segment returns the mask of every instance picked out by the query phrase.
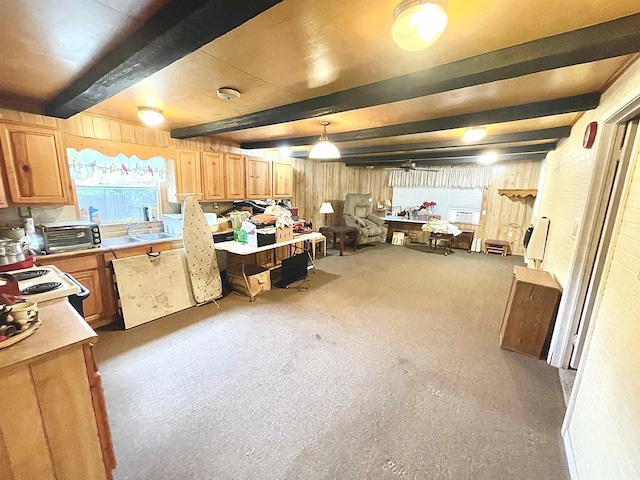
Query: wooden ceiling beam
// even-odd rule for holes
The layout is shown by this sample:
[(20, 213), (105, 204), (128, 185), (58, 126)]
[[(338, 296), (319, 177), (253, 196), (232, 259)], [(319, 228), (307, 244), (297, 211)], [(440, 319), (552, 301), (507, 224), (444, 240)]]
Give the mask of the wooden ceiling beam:
[(234, 0), (171, 0), (135, 32), (105, 55), (91, 68), (48, 103), (45, 108), (46, 115), (61, 118), (68, 118), (101, 102), (126, 89), (237, 27), (283, 0), (245, 0), (241, 2)]
[[(336, 143), (423, 133), (515, 121), (594, 109), (599, 105), (600, 93), (587, 94), (513, 106), (497, 109), (426, 120), (333, 134), (328, 135), (330, 141)], [(318, 135), (311, 136), (243, 143), (240, 148), (249, 149), (289, 147), (315, 144), (318, 140)]]
[[(481, 140), (472, 144), (467, 144), (460, 138), (449, 140), (403, 144), (385, 145), (345, 149), (341, 149), (342, 156), (345, 157), (352, 155), (363, 155), (387, 153), (399, 153), (413, 151), (436, 150), (434, 149), (462, 147), (469, 148), (483, 146), (494, 146), (499, 147), (500, 144), (532, 141), (549, 140), (558, 140), (569, 137), (571, 130), (570, 126), (559, 127), (487, 136)], [(295, 151), (289, 157), (296, 158), (306, 158), (308, 155), (308, 151)]]
[(505, 147), (501, 148), (487, 147), (476, 147), (457, 150), (436, 151), (407, 153), (388, 155), (362, 156), (343, 157), (342, 159), (345, 163), (354, 164), (369, 165), (373, 162), (382, 161), (386, 163), (425, 160), (441, 158), (453, 158), (479, 156), (490, 151), (499, 154), (545, 153), (553, 150), (557, 147), (557, 142), (550, 142), (541, 144)]
[[(422, 160), (418, 159), (412, 160), (417, 166), (426, 167), (444, 165), (478, 163), (478, 156), (469, 156), (465, 157), (450, 157), (434, 158), (426, 160)], [(543, 160), (547, 154), (546, 152), (537, 152), (539, 153), (517, 154), (498, 154), (495, 161), (520, 161)], [(382, 167), (401, 168), (399, 162), (373, 162), (366, 164), (345, 162), (346, 167), (365, 167), (367, 166)]]
[(312, 118), (411, 99), (472, 86), (504, 80), (544, 71), (616, 57), (640, 51), (640, 14), (634, 14), (611, 21), (532, 41), (386, 80), (257, 112), (217, 121), (171, 130), (171, 137), (180, 139), (217, 134)]

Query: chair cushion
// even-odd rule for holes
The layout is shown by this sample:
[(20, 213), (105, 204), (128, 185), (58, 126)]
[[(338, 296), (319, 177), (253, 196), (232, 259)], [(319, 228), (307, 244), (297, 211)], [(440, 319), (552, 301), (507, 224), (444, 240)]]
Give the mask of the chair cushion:
[(368, 228), (375, 227), (377, 226), (377, 224), (368, 219), (364, 219), (363, 218), (364, 226)]
[(356, 217), (353, 217), (357, 225), (361, 227), (365, 227), (367, 226), (364, 219)]
[(385, 224), (385, 220), (382, 218), (372, 213), (367, 216), (367, 218), (368, 220), (376, 224), (376, 225), (381, 226)]
[(366, 230), (368, 230), (368, 235), (366, 236), (371, 237), (381, 235), (382, 235), (383, 232), (381, 227), (377, 226), (373, 226), (375, 227), (370, 227)]

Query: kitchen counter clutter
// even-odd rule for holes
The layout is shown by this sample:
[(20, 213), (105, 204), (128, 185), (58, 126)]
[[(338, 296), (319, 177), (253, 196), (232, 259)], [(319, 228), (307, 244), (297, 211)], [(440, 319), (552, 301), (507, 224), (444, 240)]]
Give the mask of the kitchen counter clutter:
[(0, 351), (0, 421), (0, 435), (3, 445), (0, 463), (3, 478), (18, 480), (44, 480), (85, 478), (110, 480), (115, 460), (101, 382), (93, 354), (92, 344), (97, 338), (95, 333), (66, 300), (53, 300), (38, 304), (42, 324), (34, 334), (22, 341)]

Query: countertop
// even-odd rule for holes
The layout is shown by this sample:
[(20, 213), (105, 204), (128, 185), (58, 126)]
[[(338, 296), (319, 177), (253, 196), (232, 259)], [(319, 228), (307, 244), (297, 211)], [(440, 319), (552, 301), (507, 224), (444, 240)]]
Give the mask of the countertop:
[(31, 363), (45, 355), (70, 346), (88, 341), (95, 341), (98, 337), (94, 331), (76, 311), (65, 298), (38, 303), (41, 324), (32, 335), (15, 344), (0, 350), (0, 369), (25, 363)]
[(52, 254), (38, 255), (35, 257), (37, 261), (45, 261), (48, 259), (53, 260), (68, 257), (89, 254), (102, 253), (106, 253), (111, 251), (147, 245), (171, 242), (176, 241), (182, 241), (182, 236), (176, 236), (172, 238), (165, 238), (153, 240), (144, 240), (137, 242), (128, 244), (108, 246), (102, 245), (99, 247), (58, 253)]

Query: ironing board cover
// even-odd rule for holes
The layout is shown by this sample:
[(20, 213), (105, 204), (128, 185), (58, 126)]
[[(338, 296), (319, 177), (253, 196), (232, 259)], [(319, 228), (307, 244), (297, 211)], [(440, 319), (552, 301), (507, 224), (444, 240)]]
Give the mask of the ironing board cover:
[(194, 197), (189, 197), (184, 201), (183, 212), (183, 241), (189, 275), (195, 300), (199, 303), (210, 302), (222, 296), (222, 284), (216, 256), (212, 233), (200, 205)]

